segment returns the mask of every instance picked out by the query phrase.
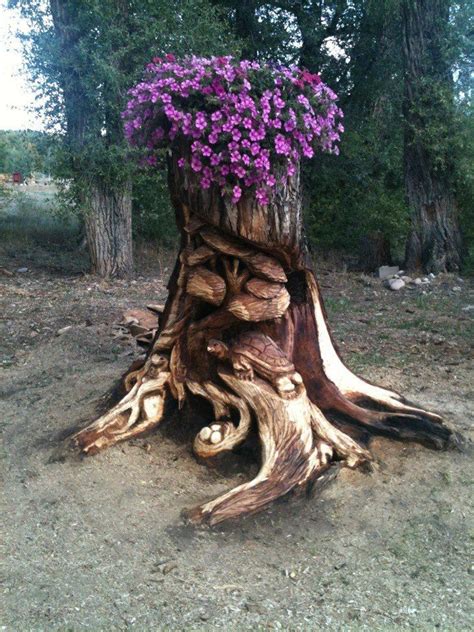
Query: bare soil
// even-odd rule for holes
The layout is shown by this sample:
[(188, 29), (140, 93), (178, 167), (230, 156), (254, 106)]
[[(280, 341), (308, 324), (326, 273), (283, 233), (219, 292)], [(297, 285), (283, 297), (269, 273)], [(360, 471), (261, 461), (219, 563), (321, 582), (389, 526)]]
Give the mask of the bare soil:
[[(130, 281), (99, 282), (81, 272), (86, 264), (67, 248), (54, 254), (30, 247), (23, 250), (4, 248), (0, 265), (15, 274), (1, 277), (2, 370), (0, 412), (3, 434), (4, 512), (3, 630), (213, 630), (320, 629), (343, 630), (472, 630), (472, 600), (468, 588), (472, 580), (472, 458), (467, 452), (434, 452), (419, 446), (378, 439), (372, 444), (379, 466), (372, 474), (344, 470), (332, 484), (312, 499), (288, 497), (259, 515), (211, 530), (183, 526), (181, 511), (234, 486), (257, 471), (257, 462), (248, 449), (228, 456), (226, 462), (213, 470), (196, 462), (190, 449), (195, 428), (189, 428), (179, 416), (164, 422), (154, 434), (84, 459), (72, 454), (58, 459), (58, 448), (66, 435), (93, 419), (102, 398), (138, 352), (130, 343), (114, 340), (111, 331), (125, 309), (164, 301), (168, 255), (156, 260)], [(412, 399), (443, 414), (467, 436), (472, 422), (472, 324), (473, 284), (450, 276), (438, 277), (429, 287), (392, 293), (371, 277), (333, 271), (322, 263), (320, 278), (335, 336), (349, 365), (367, 378), (404, 392)]]

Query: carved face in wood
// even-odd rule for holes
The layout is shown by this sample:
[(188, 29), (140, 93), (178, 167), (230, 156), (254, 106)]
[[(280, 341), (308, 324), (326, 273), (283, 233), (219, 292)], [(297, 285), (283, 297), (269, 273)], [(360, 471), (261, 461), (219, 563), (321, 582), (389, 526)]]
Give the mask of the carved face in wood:
[(211, 339), (208, 343), (207, 347), (207, 351), (219, 359), (223, 360), (228, 358), (228, 354), (229, 350), (226, 344), (221, 341), (215, 339)]

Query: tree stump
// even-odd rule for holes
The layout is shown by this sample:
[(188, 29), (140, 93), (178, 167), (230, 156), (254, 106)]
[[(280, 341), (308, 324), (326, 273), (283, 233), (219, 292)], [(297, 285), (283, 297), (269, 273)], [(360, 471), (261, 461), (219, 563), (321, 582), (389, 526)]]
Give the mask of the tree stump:
[(245, 440), (253, 423), (257, 426), (263, 462), (256, 478), (187, 513), (193, 522), (213, 524), (260, 510), (276, 498), (314, 482), (336, 463), (353, 468), (372, 459), (368, 448), (373, 435), (417, 441), (434, 448), (447, 448), (455, 439), (455, 433), (437, 414), (421, 409), (397, 393), (372, 384), (354, 375), (342, 362), (329, 331), (325, 310), (306, 246), (303, 227), (299, 171), (279, 183), (268, 205), (260, 205), (250, 194), (233, 203), (214, 188), (202, 190), (193, 171), (177, 166), (181, 153), (175, 152), (169, 157), (169, 184), (181, 237), (180, 252), (168, 286), (169, 294), (156, 337), (142, 366), (125, 376), (126, 395), (111, 411), (75, 435), (74, 442), (87, 455), (156, 427), (163, 417), (165, 400), (172, 397), (181, 408), (191, 393), (210, 402), (214, 416), (195, 438), (194, 451), (203, 459), (230, 450)]

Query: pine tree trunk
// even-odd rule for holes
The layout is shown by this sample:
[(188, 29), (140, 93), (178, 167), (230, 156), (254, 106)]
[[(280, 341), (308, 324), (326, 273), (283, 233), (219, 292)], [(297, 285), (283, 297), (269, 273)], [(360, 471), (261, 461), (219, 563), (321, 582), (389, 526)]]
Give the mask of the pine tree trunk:
[(143, 366), (128, 373), (124, 381), (127, 394), (112, 410), (76, 435), (75, 441), (82, 451), (89, 454), (155, 427), (162, 418), (167, 397), (176, 400), (180, 407), (195, 401), (190, 394), (207, 401), (214, 415), (194, 440), (194, 451), (204, 459), (232, 449), (246, 439), (252, 424), (256, 424), (262, 448), (262, 466), (256, 478), (219, 497), (188, 512), (190, 520), (212, 524), (261, 509), (277, 497), (306, 486), (325, 476), (328, 469), (339, 461), (351, 468), (371, 459), (368, 442), (374, 433), (419, 441), (440, 449), (452, 443), (453, 433), (440, 417), (406, 402), (400, 395), (365, 382), (347, 370), (336, 350), (327, 325), (325, 311), (304, 241), (299, 174), (279, 185), (269, 206), (260, 207), (251, 196), (243, 197), (236, 206), (223, 198), (217, 190), (202, 190), (194, 174), (177, 166), (178, 155), (172, 156), (169, 166), (169, 183), (181, 237), (181, 249), (169, 285), (169, 295), (155, 340)]
[(406, 195), (412, 218), (412, 225), (406, 248), (406, 267), (435, 273), (459, 270), (461, 259), (461, 241), (455, 197), (453, 191), (453, 177), (455, 166), (455, 157), (452, 150), (453, 116), (452, 75), (446, 51), (449, 22), (449, 3), (445, 0), (405, 0), (402, 4), (403, 44), (405, 75), (404, 115), (405, 121), (404, 160)]
[(90, 195), (90, 209), (85, 218), (85, 222), (92, 272), (102, 277), (124, 277), (129, 275), (133, 269), (132, 240), (132, 210), (131, 183), (126, 183), (123, 187), (114, 189), (98, 184), (92, 185)]

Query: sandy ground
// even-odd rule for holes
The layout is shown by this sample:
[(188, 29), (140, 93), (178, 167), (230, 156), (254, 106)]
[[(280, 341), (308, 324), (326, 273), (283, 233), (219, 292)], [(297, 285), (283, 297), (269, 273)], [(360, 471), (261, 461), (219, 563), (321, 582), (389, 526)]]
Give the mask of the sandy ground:
[[(373, 474), (345, 471), (316, 498), (286, 498), (257, 516), (211, 530), (184, 527), (179, 512), (231, 488), (254, 473), (258, 464), (244, 451), (229, 456), (227, 464), (215, 470), (197, 463), (191, 453), (192, 432), (176, 416), (149, 437), (122, 444), (94, 457), (55, 459), (62, 437), (93, 419), (99, 400), (130, 363), (136, 351), (129, 344), (112, 339), (110, 331), (124, 309), (164, 300), (165, 290), (156, 268), (129, 282), (98, 283), (84, 274), (58, 272), (56, 267), (30, 253), (0, 260), (7, 269), (29, 268), (24, 272), (2, 277), (2, 371), (0, 411), (3, 439), (1, 458), (4, 477), (3, 516), (2, 630), (217, 630), (329, 629), (334, 630), (465, 630), (472, 629), (472, 599), (468, 591), (474, 570), (469, 556), (472, 539), (472, 459), (469, 453), (431, 451), (418, 446), (377, 439), (372, 447), (380, 465)], [(441, 412), (468, 435), (473, 391), (469, 349), (472, 338), (472, 286), (451, 276), (437, 279), (429, 289), (392, 293), (370, 278), (322, 270), (321, 279), (331, 319), (344, 356), (364, 376), (405, 392), (410, 398)]]

